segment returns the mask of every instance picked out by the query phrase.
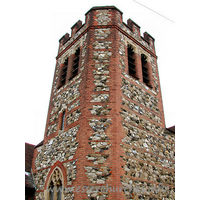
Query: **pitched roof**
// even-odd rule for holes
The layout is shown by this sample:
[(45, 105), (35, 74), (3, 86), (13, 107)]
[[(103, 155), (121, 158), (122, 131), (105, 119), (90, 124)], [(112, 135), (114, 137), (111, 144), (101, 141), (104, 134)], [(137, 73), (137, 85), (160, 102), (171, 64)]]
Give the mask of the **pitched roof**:
[(168, 128), (165, 128), (168, 130), (174, 133), (175, 133), (175, 126), (175, 125)]
[(37, 144), (34, 148), (36, 148), (43, 145), (44, 140), (41, 141), (41, 142)]

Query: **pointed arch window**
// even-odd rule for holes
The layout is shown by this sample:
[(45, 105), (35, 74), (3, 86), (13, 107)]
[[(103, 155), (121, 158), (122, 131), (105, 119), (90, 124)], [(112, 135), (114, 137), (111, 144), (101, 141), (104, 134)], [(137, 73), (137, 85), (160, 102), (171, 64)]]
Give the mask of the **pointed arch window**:
[(63, 194), (63, 187), (62, 174), (61, 174), (59, 169), (57, 167), (52, 174), (50, 182), (48, 188), (48, 200), (62, 200)]

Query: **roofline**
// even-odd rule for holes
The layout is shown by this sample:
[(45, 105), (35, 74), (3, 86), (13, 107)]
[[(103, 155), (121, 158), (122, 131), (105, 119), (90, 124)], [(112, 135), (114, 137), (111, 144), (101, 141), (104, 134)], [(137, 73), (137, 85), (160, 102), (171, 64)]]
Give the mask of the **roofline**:
[(43, 145), (44, 140), (43, 140), (35, 146), (34, 149), (38, 147)]
[(24, 143), (32, 146), (36, 146), (33, 144), (31, 144), (27, 142)]
[(171, 130), (173, 127), (175, 131), (175, 125), (172, 126), (165, 129), (173, 133), (174, 133), (176, 132)]
[(114, 9), (118, 10), (122, 15), (124, 13), (116, 7), (114, 6), (95, 6), (93, 7), (88, 11), (84, 14), (86, 15), (92, 10), (97, 10), (110, 9)]

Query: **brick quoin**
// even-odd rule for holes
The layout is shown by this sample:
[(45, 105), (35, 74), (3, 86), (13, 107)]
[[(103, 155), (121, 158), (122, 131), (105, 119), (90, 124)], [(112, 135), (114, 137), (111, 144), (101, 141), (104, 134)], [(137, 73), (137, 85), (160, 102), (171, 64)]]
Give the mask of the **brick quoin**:
[[(32, 169), (36, 190), (34, 199), (49, 199), (48, 189), (51, 181), (54, 185), (62, 184), (63, 191), (60, 199), (89, 199), (93, 200), (102, 199), (114, 200), (137, 199), (175, 199), (175, 184), (174, 133), (166, 130), (160, 84), (155, 49), (154, 38), (145, 31), (143, 38), (140, 34), (140, 27), (129, 18), (126, 25), (122, 19), (122, 12), (114, 6), (92, 7), (87, 13), (84, 25), (80, 20), (72, 26), (71, 38), (67, 32), (59, 41), (59, 47), (56, 64), (43, 143), (35, 146), (32, 164)], [(129, 44), (133, 47), (135, 63), (137, 72), (136, 77), (129, 74), (128, 53), (127, 48)], [(149, 84), (144, 83), (141, 59), (142, 54), (146, 55)], [(68, 57), (68, 63), (65, 84), (59, 87), (63, 77), (62, 72), (65, 67), (64, 62)], [(71, 79), (77, 60), (78, 74)], [(75, 56), (76, 50), (80, 47), (80, 54)], [(74, 192), (66, 190), (74, 187)], [(64, 123), (64, 129), (61, 131), (62, 123)]]

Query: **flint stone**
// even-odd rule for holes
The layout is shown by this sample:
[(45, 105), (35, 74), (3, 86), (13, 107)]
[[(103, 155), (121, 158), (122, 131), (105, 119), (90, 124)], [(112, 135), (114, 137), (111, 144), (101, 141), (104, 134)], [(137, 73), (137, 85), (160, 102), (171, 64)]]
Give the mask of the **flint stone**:
[(104, 180), (98, 179), (97, 180), (97, 184), (104, 184), (106, 182)]

